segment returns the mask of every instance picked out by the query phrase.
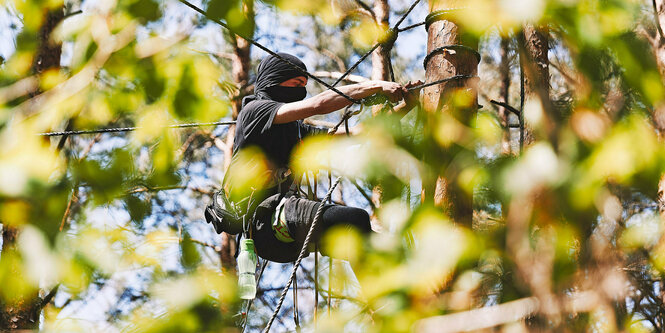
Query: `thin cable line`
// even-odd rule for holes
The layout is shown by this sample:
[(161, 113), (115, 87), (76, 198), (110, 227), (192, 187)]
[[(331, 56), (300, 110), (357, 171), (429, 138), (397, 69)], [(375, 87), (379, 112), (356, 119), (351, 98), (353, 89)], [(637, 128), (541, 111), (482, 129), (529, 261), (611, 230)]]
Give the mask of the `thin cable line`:
[(238, 33), (225, 23), (217, 19), (211, 17), (204, 11), (186, 0), (179, 0), (179, 1), (212, 21), (225, 28), (234, 34), (244, 39), (258, 47), (264, 51), (288, 64), (298, 71), (307, 76), (343, 97), (354, 103), (358, 103), (359, 101), (343, 93), (334, 87), (305, 70), (258, 42), (251, 38), (247, 37), (242, 34)]
[[(386, 42), (377, 43), (367, 52), (352, 66), (339, 78), (335, 82), (332, 86), (336, 86), (340, 82), (347, 76), (361, 63), (373, 52), (381, 45)], [(399, 26), (421, 0), (416, 0), (400, 19), (392, 28), (389, 33), (393, 34), (397, 34), (400, 30), (398, 28)], [(387, 39), (392, 40), (396, 39), (396, 35), (395, 37)]]
[(420, 26), (425, 25), (426, 22), (423, 21), (423, 22), (416, 23), (397, 30), (399, 32), (407, 31)]
[[(134, 131), (142, 127), (120, 127), (118, 128), (105, 128), (93, 130), (81, 130), (67, 131), (53, 132), (39, 133), (36, 135), (50, 137), (55, 136), (95, 134), (101, 133), (105, 133), (126, 132)], [(183, 128), (198, 127), (207, 126), (228, 125), (232, 125), (237, 123), (234, 121), (222, 121), (218, 122), (196, 123), (189, 123), (170, 125), (164, 128)]]
[(406, 12), (399, 20), (395, 25), (393, 29), (393, 30), (397, 30), (399, 27), (399, 26), (406, 18), (420, 1), (421, 0), (416, 0), (410, 7)]

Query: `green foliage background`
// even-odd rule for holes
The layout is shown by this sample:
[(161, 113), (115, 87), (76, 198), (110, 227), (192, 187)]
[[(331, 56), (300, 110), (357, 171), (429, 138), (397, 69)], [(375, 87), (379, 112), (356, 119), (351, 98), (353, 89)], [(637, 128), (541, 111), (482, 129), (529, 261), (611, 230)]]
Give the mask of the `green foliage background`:
[[(598, 331), (639, 331), (656, 329), (643, 308), (653, 305), (643, 295), (662, 289), (665, 244), (658, 204), (658, 182), (665, 168), (665, 154), (656, 121), (665, 99), (664, 81), (650, 46), (640, 31), (655, 31), (651, 3), (631, 0), (534, 1), (521, 7), (493, 1), (474, 0), (466, 4), (474, 9), (454, 17), (472, 40), (478, 40), (485, 59), (481, 66), (481, 111), (468, 127), (443, 113), (426, 115), (419, 108), (402, 120), (384, 114), (373, 118), (363, 112), (364, 134), (355, 138), (309, 140), (292, 156), (297, 170), (312, 175), (329, 167), (369, 190), (380, 183), (384, 191), (381, 208), (374, 211), (385, 230), (367, 239), (341, 232), (330, 234), (331, 252), (345, 255), (356, 271), (338, 262), (336, 278), (321, 283), (349, 299), (338, 301), (330, 316), (319, 314), (318, 329), (334, 331), (408, 332), (428, 317), (531, 297), (555, 300), (557, 311), (538, 313), (543, 328)], [(74, 8), (80, 5), (57, 1), (15, 0), (3, 4), (22, 20), (14, 53), (0, 65), (0, 221), (3, 227), (19, 229), (17, 246), (0, 252), (0, 305), (8, 307), (59, 285), (56, 300), (44, 309), (41, 329), (49, 331), (86, 331), (90, 326), (70, 318), (72, 303), (85, 308), (92, 295), (113, 294), (118, 302), (95, 327), (127, 331), (217, 331), (238, 326), (242, 304), (235, 293), (235, 275), (222, 269), (209, 243), (218, 244), (199, 214), (210, 190), (219, 186), (223, 162), (214, 145), (227, 129), (172, 130), (167, 125), (184, 122), (208, 122), (231, 117), (230, 64), (202, 50), (196, 32), (215, 26), (201, 16), (188, 16), (179, 22), (168, 15), (189, 9), (177, 2), (151, 0), (100, 2), (82, 14), (66, 18), (51, 38), (69, 46), (71, 60), (63, 67), (36, 74), (31, 70), (45, 8)], [(535, 140), (520, 154), (500, 155), (501, 126), (486, 96), (497, 94), (491, 84), (498, 38), (516, 35), (525, 20), (550, 28), (551, 50), (575, 78), (551, 89), (552, 108), (539, 101), (526, 103), (524, 111)], [(346, 15), (343, 1), (278, 1), (261, 2), (262, 8), (288, 18), (310, 18), (314, 29), (336, 35), (320, 34), (330, 50), (339, 50), (344, 61), (367, 50), (383, 30), (361, 15)], [(420, 202), (416, 182), (450, 170), (461, 170), (458, 181), (474, 198), (474, 225), (457, 224), (428, 198)], [(213, 0), (202, 5), (209, 15), (250, 36), (255, 29), (255, 21), (244, 17), (241, 1)], [(35, 134), (63, 128), (69, 121), (75, 129), (127, 126), (141, 127), (131, 134), (71, 137), (62, 151), (55, 148), (59, 142)], [(568, 311), (565, 305), (576, 292), (591, 292), (597, 301), (584, 311)], [(272, 309), (269, 302), (259, 305), (248, 327), (260, 328)], [(411, 71), (414, 65), (395, 61), (399, 80), (419, 79)], [(31, 97), (21, 85), (38, 83), (41, 94)], [(166, 39), (162, 35), (173, 22), (181, 23)], [(278, 268), (272, 269), (272, 279), (287, 275)], [(517, 105), (519, 97), (514, 86), (510, 104)], [(348, 202), (364, 202), (355, 191)], [(325, 70), (333, 62), (320, 60)], [(552, 70), (552, 82), (562, 78)]]

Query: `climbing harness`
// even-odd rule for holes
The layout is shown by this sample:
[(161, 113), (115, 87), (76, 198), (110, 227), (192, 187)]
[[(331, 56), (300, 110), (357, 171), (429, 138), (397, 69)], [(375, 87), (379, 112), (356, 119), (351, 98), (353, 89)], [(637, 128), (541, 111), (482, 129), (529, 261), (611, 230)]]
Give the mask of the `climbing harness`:
[(286, 220), (286, 213), (284, 208), (285, 198), (281, 198), (273, 216), (272, 229), (276, 238), (281, 241), (285, 243), (290, 243), (296, 241), (289, 232)]
[(212, 202), (205, 208), (204, 215), (206, 222), (212, 224), (217, 233), (226, 232), (232, 234), (237, 234), (244, 231), (244, 226), (243, 217), (239, 216), (237, 207), (233, 205), (226, 196), (225, 192), (222, 190), (214, 193)]

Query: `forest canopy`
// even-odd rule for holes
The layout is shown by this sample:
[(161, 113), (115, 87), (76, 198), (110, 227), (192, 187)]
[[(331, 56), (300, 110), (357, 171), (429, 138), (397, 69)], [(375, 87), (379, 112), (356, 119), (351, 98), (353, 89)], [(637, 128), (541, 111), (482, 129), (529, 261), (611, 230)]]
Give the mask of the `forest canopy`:
[[(372, 80), (424, 82), (417, 107), (403, 117), (392, 114), (395, 106), (385, 98), (305, 120), (323, 128), (361, 126), (361, 135), (307, 138), (289, 158), (303, 197), (322, 201), (338, 176), (342, 182), (330, 193), (332, 202), (365, 209), (372, 217), (373, 235), (338, 229), (325, 234), (322, 252), (344, 260), (313, 253), (303, 261), (271, 331), (450, 332), (492, 329), (520, 332), (540, 331), (643, 332), (665, 331), (665, 145), (665, 0), (308, 0), (118, 0), (5, 0), (0, 5), (0, 330), (88, 331), (258, 331), (266, 328), (294, 266), (259, 260), (257, 297), (249, 303), (237, 295), (236, 236), (218, 233), (204, 220), (204, 209), (221, 185), (232, 157), (235, 124), (243, 97), (253, 93), (257, 64), (272, 51), (296, 54), (309, 68), (308, 97), (344, 85)], [(237, 187), (248, 197), (268, 167), (256, 161), (261, 153), (247, 151), (237, 157), (243, 170)]]

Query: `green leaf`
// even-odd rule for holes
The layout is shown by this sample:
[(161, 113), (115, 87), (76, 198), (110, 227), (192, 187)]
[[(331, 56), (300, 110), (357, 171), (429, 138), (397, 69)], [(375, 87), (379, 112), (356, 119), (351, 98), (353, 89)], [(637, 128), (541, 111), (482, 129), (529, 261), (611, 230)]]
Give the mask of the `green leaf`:
[(186, 64), (184, 68), (180, 79), (180, 83), (173, 102), (173, 109), (177, 117), (183, 119), (189, 119), (201, 106), (201, 98), (196, 90), (196, 78), (190, 64)]
[(196, 245), (192, 240), (190, 236), (187, 232), (183, 232), (183, 238), (180, 243), (181, 257), (181, 262), (183, 266), (187, 269), (195, 269), (201, 261), (201, 258)]
[(129, 5), (128, 10), (131, 15), (135, 17), (144, 22), (151, 22), (160, 19), (162, 14), (159, 7), (159, 3), (155, 1), (151, 0), (138, 0)]
[(132, 221), (136, 223), (140, 223), (144, 219), (152, 213), (152, 204), (151, 200), (143, 200), (136, 195), (129, 195), (124, 198), (125, 205)]
[(238, 0), (211, 0), (208, 5), (206, 12), (209, 16), (215, 19), (220, 20), (225, 20), (228, 12), (232, 8), (238, 6)]
[(159, 74), (156, 69), (156, 67), (152, 58), (148, 58), (139, 62), (138, 70), (139, 84), (143, 87), (145, 92), (146, 101), (149, 105), (160, 98), (164, 92), (166, 84), (163, 78)]

